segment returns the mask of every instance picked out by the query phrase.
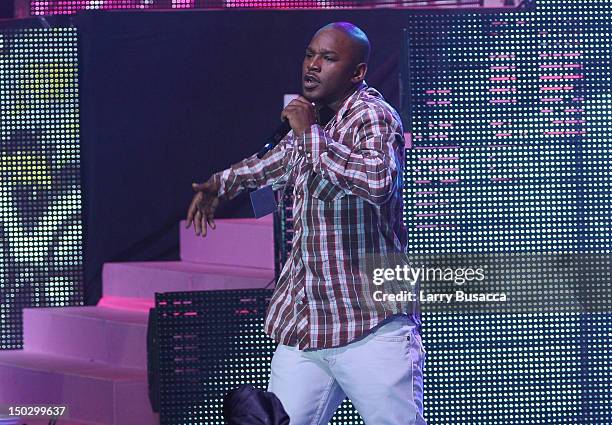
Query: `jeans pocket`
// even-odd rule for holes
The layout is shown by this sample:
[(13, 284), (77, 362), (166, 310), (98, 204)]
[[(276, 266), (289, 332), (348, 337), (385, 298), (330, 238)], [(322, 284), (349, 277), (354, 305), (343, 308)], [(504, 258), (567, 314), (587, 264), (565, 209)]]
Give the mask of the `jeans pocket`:
[(411, 346), (413, 342), (413, 336), (412, 327), (407, 323), (406, 323), (404, 318), (397, 318), (383, 326), (375, 332), (374, 340), (386, 342), (408, 342)]
[(378, 335), (374, 337), (374, 340), (378, 341), (389, 342), (409, 342), (410, 340), (410, 336), (396, 336), (382, 335)]

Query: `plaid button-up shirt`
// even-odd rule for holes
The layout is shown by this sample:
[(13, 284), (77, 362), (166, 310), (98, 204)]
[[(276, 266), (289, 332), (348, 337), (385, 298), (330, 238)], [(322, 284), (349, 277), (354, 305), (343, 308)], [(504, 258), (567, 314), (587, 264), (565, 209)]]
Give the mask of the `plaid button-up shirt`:
[(272, 184), (294, 186), (292, 249), (279, 278), (266, 314), (265, 332), (278, 342), (304, 349), (331, 348), (347, 344), (363, 336), (385, 319), (398, 314), (412, 315), (414, 321), (419, 321), (413, 303), (374, 301), (369, 286), (363, 281), (366, 257), (405, 252), (407, 235), (402, 216), (402, 174), (404, 159), (404, 143), (402, 125), (397, 113), (376, 90), (363, 84), (346, 99), (334, 117), (323, 128), (318, 124), (312, 125), (300, 139), (291, 132), (261, 160), (254, 155), (213, 176), (221, 185), (220, 198), (232, 198), (242, 190)]

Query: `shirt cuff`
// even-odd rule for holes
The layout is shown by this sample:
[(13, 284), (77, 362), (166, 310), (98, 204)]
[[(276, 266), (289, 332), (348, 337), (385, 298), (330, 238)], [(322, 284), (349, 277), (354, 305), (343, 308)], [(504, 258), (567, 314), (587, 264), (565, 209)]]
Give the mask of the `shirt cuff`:
[(222, 175), (223, 171), (219, 171), (219, 172), (213, 174), (210, 179), (211, 179), (214, 184), (219, 187), (218, 193), (217, 196), (221, 199), (226, 194), (225, 192), (225, 188), (223, 182)]
[(327, 151), (328, 143), (328, 136), (319, 124), (313, 124), (304, 133), (298, 146), (298, 150), (305, 156), (307, 163), (314, 163), (318, 162), (320, 155)]

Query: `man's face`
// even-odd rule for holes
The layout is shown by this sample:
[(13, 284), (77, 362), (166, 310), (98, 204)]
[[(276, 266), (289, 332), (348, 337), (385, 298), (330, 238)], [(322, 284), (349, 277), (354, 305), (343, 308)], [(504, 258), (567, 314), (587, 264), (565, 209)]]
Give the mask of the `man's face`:
[(302, 69), (302, 88), (303, 96), (309, 100), (324, 105), (328, 105), (343, 98), (355, 83), (350, 80), (354, 76), (356, 64), (355, 55), (355, 47), (349, 38), (342, 32), (334, 29), (325, 29), (318, 32), (311, 41), (306, 51)]

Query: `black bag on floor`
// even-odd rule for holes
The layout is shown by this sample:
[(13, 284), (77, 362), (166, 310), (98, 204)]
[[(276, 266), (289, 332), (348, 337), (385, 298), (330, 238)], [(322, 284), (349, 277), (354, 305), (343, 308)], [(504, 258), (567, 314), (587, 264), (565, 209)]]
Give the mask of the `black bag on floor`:
[(230, 391), (224, 398), (223, 411), (223, 415), (227, 425), (289, 425), (289, 417), (276, 395), (272, 393), (256, 389), (250, 385), (243, 385)]

